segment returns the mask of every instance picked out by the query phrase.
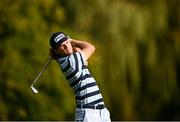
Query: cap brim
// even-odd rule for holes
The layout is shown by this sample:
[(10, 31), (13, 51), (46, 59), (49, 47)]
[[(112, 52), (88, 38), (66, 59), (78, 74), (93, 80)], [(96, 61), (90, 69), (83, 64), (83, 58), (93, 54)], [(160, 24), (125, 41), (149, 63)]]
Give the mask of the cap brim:
[(68, 37), (64, 37), (61, 42), (60, 40), (57, 44), (56, 48), (61, 45), (61, 44), (69, 39)]

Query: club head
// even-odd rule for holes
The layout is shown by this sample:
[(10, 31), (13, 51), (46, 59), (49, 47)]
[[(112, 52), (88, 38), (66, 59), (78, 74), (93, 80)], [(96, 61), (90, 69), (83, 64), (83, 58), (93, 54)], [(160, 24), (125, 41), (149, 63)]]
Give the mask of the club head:
[(38, 92), (38, 90), (37, 89), (32, 86), (34, 85), (31, 85), (31, 89), (34, 94), (37, 94)]

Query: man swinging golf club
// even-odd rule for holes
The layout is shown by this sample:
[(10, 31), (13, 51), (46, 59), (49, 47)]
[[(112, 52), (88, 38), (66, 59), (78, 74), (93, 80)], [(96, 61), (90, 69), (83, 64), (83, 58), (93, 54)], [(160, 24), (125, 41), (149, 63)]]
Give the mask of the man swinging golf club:
[(94, 52), (95, 51), (95, 47), (91, 44), (87, 42), (75, 40), (68, 37), (62, 32), (57, 32), (51, 35), (50, 42), (51, 48), (50, 52), (51, 58), (57, 61), (60, 65), (62, 71), (68, 82), (70, 86), (73, 90), (74, 91), (77, 108), (76, 107), (75, 119), (76, 121), (93, 122), (107, 122), (111, 121), (110, 118), (110, 114), (105, 105), (101, 94), (95, 80), (90, 73), (87, 67), (88, 63), (87, 62), (88, 60)]

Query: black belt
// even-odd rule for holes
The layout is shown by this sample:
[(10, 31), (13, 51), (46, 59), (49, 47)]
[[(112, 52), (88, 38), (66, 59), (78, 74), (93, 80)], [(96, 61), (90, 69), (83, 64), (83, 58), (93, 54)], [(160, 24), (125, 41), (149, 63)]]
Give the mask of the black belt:
[(95, 109), (104, 109), (105, 107), (105, 105), (101, 105), (103, 104), (99, 105), (77, 105), (77, 108), (81, 108), (82, 110), (82, 108)]

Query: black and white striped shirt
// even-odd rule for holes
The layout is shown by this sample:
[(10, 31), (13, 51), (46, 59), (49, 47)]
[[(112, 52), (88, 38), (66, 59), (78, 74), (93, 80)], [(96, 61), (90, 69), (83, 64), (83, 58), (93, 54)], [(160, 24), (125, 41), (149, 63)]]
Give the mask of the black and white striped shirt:
[(60, 58), (56, 61), (60, 64), (61, 69), (67, 80), (69, 84), (73, 90), (75, 94), (76, 104), (79, 105), (91, 105), (104, 104), (102, 96), (97, 85), (95, 80), (90, 73), (85, 64), (85, 61), (84, 56), (82, 53), (78, 52), (75, 52), (70, 55), (62, 58)]

